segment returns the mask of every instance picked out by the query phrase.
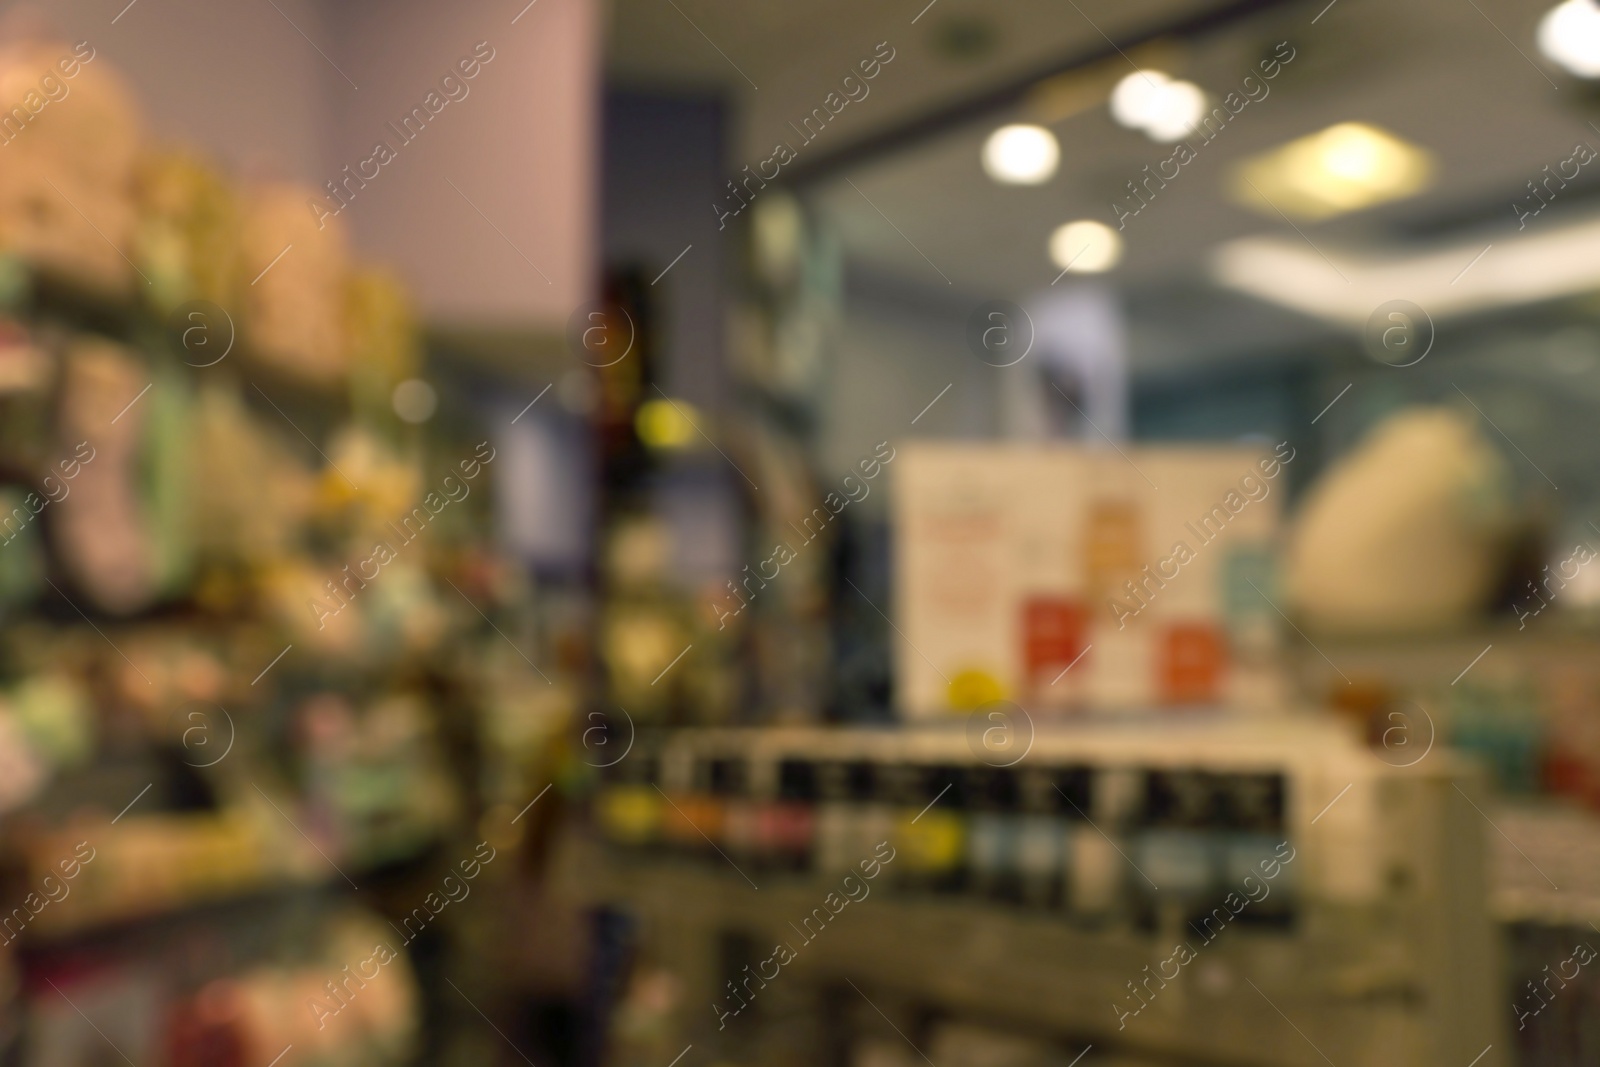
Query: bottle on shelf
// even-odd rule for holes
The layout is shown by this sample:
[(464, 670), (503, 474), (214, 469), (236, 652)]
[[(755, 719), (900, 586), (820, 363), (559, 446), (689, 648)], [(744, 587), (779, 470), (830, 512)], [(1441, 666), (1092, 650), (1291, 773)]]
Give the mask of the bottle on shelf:
[[(1250, 924), (1287, 925), (1292, 921), (1294, 909), (1294, 864), (1282, 862), (1292, 854), (1284, 818), (1285, 783), (1281, 774), (1237, 774), (1226, 777), (1221, 784), (1222, 812), (1219, 829), (1222, 878), (1227, 889), (1251, 896), (1251, 903), (1237, 918)], [(1254, 894), (1265, 894), (1256, 900)]]
[(968, 871), (968, 890), (976, 895), (997, 900), (1017, 900), (1020, 894), (1017, 854), (1019, 819), (1016, 775), (1010, 769), (981, 766), (967, 769), (964, 779), (970, 814), (968, 823), (966, 864)]
[(760, 831), (762, 849), (768, 863), (780, 869), (799, 872), (811, 869), (817, 828), (817, 773), (814, 763), (802, 760), (783, 760), (778, 767), (777, 798), (763, 807)]
[(721, 834), (712, 836), (735, 863), (762, 863), (765, 858), (762, 824), (765, 801), (762, 796), (766, 791), (758, 788), (753, 762), (744, 759), (725, 757), (710, 761), (710, 789), (714, 804), (720, 809), (716, 821)]
[(1164, 931), (1180, 929), (1191, 919), (1204, 916), (1214, 898), (1220, 898), (1218, 873), (1220, 840), (1217, 834), (1220, 808), (1216, 777), (1194, 769), (1152, 771), (1145, 779), (1145, 799), (1132, 853), (1142, 875), (1137, 886), (1141, 924)]
[(712, 846), (722, 835), (723, 803), (712, 791), (712, 760), (692, 759), (687, 762), (686, 773), (666, 790), (669, 803), (663, 813), (662, 840), (675, 851), (686, 854), (713, 853)]
[(1133, 768), (1105, 767), (1094, 770), (1088, 784), (1088, 805), (1078, 804), (1082, 818), (1070, 827), (1068, 840), (1069, 910), (1075, 920), (1092, 927), (1114, 923), (1124, 903), (1124, 890), (1130, 877), (1137, 877), (1125, 857), (1126, 833), (1143, 802), (1143, 773)]
[(901, 873), (902, 884), (912, 888), (943, 892), (957, 891), (963, 886), (966, 864), (967, 820), (960, 772), (957, 768), (902, 765), (892, 770), (896, 793), (900, 801), (896, 824), (896, 844), (904, 843)]
[(831, 760), (819, 763), (816, 768), (817, 801), (814, 830), (814, 869), (821, 875), (831, 877), (849, 872), (857, 862), (856, 833), (862, 813), (860, 804), (852, 789), (852, 764), (844, 761)]
[(1018, 774), (1018, 808), (1015, 853), (1018, 900), (1025, 905), (1038, 908), (1053, 908), (1061, 904), (1066, 877), (1067, 841), (1069, 827), (1077, 817), (1061, 792), (1069, 773), (1045, 768), (1028, 768)]
[(857, 814), (855, 825), (855, 853), (857, 863), (873, 855), (879, 844), (894, 841), (897, 813), (892, 794), (885, 784), (886, 775), (883, 764), (865, 760), (850, 763), (850, 787)]
[(661, 841), (663, 810), (666, 806), (658, 787), (658, 760), (652, 753), (641, 751), (605, 770), (603, 781), (596, 797), (595, 814), (603, 838), (612, 844), (633, 848), (651, 848)]

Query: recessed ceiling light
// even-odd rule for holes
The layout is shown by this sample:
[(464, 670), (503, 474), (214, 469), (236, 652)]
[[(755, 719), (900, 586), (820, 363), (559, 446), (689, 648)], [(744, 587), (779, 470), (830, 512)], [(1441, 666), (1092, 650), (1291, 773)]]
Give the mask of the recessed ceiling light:
[(1204, 111), (1205, 96), (1198, 86), (1186, 81), (1176, 81), (1160, 70), (1137, 70), (1122, 78), (1113, 90), (1110, 100), (1112, 117), (1121, 125), (1146, 132), (1152, 139), (1170, 143), (1181, 139), (1191, 132)]
[(1059, 148), (1055, 136), (1045, 127), (1026, 124), (1013, 124), (996, 129), (985, 142), (982, 153), (982, 163), (987, 174), (996, 181), (1005, 184), (1040, 184), (1047, 181), (1055, 174), (1059, 160)]
[(1105, 224), (1091, 220), (1078, 220), (1063, 225), (1054, 231), (1049, 242), (1049, 253), (1054, 263), (1064, 271), (1076, 273), (1095, 273), (1110, 269), (1119, 261), (1123, 244), (1117, 232)]
[(1155, 115), (1162, 89), (1172, 81), (1167, 74), (1158, 70), (1138, 70), (1120, 79), (1110, 96), (1110, 107), (1113, 118), (1121, 125), (1134, 129), (1142, 129)]
[(1436, 323), (1460, 316), (1590, 294), (1600, 289), (1600, 260), (1593, 251), (1600, 243), (1600, 215), (1574, 222), (1509, 235), (1495, 243), (1493, 252), (1464, 272), (1461, 267), (1483, 251), (1481, 244), (1465, 240), (1418, 249), (1408, 245), (1356, 254), (1328, 245), (1314, 250), (1296, 235), (1241, 238), (1218, 247), (1211, 259), (1212, 274), (1220, 283), (1278, 304), (1359, 329), (1379, 304), (1401, 297), (1421, 305)]
[(1164, 86), (1158, 95), (1154, 115), (1143, 127), (1148, 136), (1159, 142), (1174, 143), (1190, 135), (1205, 110), (1205, 96), (1198, 86), (1186, 81), (1173, 81)]
[(1600, 78), (1600, 7), (1592, 0), (1567, 0), (1546, 13), (1539, 24), (1537, 38), (1540, 49), (1548, 57), (1576, 76), (1587, 78)]
[(1234, 174), (1233, 193), (1240, 202), (1270, 215), (1278, 211), (1309, 219), (1321, 219), (1412, 195), (1429, 185), (1434, 170), (1431, 153), (1384, 130), (1364, 123), (1346, 122), (1300, 138), (1242, 164)]

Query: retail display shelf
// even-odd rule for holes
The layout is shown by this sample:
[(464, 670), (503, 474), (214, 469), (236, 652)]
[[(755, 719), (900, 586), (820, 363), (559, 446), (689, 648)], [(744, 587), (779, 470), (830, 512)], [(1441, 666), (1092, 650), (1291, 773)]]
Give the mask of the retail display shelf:
[[(1265, 1067), (1309, 1067), (1324, 1063), (1319, 1048), (1339, 1064), (1432, 1063), (1408, 1017), (1425, 994), (1415, 965), (1390, 952), (1383, 960), (1342, 950), (1338, 937), (1238, 929), (1208, 945), (1191, 933), (1173, 931), (1170, 936), (1075, 929), (1055, 917), (953, 900), (898, 897), (886, 888), (846, 907), (835, 928), (806, 927), (810, 941), (795, 927), (837, 887), (822, 879), (788, 883), (758, 876), (754, 885), (735, 872), (668, 863), (623, 863), (597, 856), (580, 877), (595, 899), (631, 908), (677, 960), (699, 960), (706, 969), (693, 976), (704, 989), (720, 992), (728, 975), (713, 973), (717, 953), (694, 941), (730, 933), (748, 938), (764, 959), (778, 943), (794, 948), (796, 983), (890, 991), (936, 1010), (1004, 1020), (1101, 1046)], [(1193, 973), (1159, 987), (1149, 1009), (1120, 1029), (1118, 1011), (1135, 1002), (1127, 984), (1143, 980), (1185, 940), (1200, 947)], [(1303, 1035), (1284, 1023), (1280, 1011), (1310, 1031)]]
[[(1116, 1050), (1252, 1065), (1452, 1064), (1500, 1041), (1492, 1005), (1495, 939), (1484, 911), (1487, 825), (1462, 796), (1476, 793), (1474, 769), (1443, 751), (1411, 767), (1388, 766), (1339, 725), (1287, 716), (1273, 719), (1194, 719), (1161, 725), (1118, 721), (1039, 729), (1025, 760), (996, 768), (959, 728), (888, 731), (679, 731), (616, 769), (596, 808), (607, 840), (575, 877), (578, 891), (639, 916), (647, 946), (711, 999), (781, 944), (794, 952), (795, 981), (901, 996), (931, 1010), (1005, 1019)], [(748, 945), (755, 958), (731, 959), (727, 944)], [(1466, 1030), (1443, 1022), (1461, 1016), (1481, 1021)]]
[(206, 918), (238, 914), (247, 916), (264, 907), (274, 906), (299, 896), (318, 896), (330, 890), (337, 891), (345, 885), (336, 875), (329, 879), (303, 879), (279, 878), (235, 885), (223, 890), (179, 896), (160, 901), (148, 901), (135, 906), (109, 907), (70, 913), (66, 918), (42, 924), (27, 932), (21, 946), (32, 953), (48, 953), (70, 949), (84, 944), (93, 945), (120, 934)]
[(1600, 819), (1588, 810), (1553, 804), (1504, 803), (1491, 808), (1488, 814), (1499, 832), (1490, 838), (1492, 865), (1491, 911), (1499, 921), (1554, 926), (1594, 926), (1600, 923)]

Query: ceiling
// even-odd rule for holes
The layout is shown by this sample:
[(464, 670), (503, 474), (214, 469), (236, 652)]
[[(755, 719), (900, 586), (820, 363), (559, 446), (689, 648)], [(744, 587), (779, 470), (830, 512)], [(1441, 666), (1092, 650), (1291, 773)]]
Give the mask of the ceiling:
[[(1600, 104), (1594, 92), (1540, 61), (1534, 43), (1534, 27), (1552, 0), (1415, 0), (1403, 5), (1370, 0), (1310, 0), (1286, 5), (1144, 61), (1196, 82), (1215, 100), (1233, 88), (1278, 41), (1288, 40), (1296, 52), (1263, 100), (1249, 105), (1126, 227), (1124, 260), (1109, 276), (1136, 308), (1135, 339), (1147, 362), (1204, 348), (1270, 343), (1328, 327), (1210, 286), (1206, 264), (1219, 245), (1244, 236), (1277, 235), (1337, 256), (1481, 238), (1482, 245), (1518, 240), (1512, 201), (1545, 166), (1566, 159), (1579, 139), (1600, 147)], [(852, 104), (811, 148), (821, 154), (1097, 45), (1176, 20), (1211, 5), (1173, 0), (1018, 0), (1001, 4), (938, 0), (911, 23), (927, 0), (872, 5), (824, 0), (803, 7), (764, 0), (618, 0), (610, 32), (612, 77), (637, 83), (718, 88), (737, 104), (738, 160), (753, 163), (881, 40), (897, 50), (865, 100)], [(1111, 202), (1148, 165), (1169, 157), (1172, 149), (1114, 124), (1103, 101), (1106, 88), (1133, 64), (1115, 57), (1069, 82), (1053, 101), (1023, 103), (912, 146), (829, 173), (808, 189), (814, 205), (836, 225), (851, 261), (966, 300), (1037, 295), (1058, 276), (1045, 247), (1053, 228), (1083, 216), (1115, 224)], [(1293, 229), (1284, 218), (1238, 205), (1226, 193), (1229, 174), (1239, 160), (1347, 119), (1379, 125), (1430, 150), (1436, 163), (1434, 187), (1412, 198)], [(982, 139), (1002, 121), (1047, 121), (1062, 144), (1061, 170), (1042, 187), (1005, 187), (988, 180), (978, 163)], [(1600, 198), (1600, 168), (1577, 181), (1555, 214), (1588, 213)]]
[(766, 0), (613, 0), (608, 27), (608, 75), (616, 82), (662, 87), (717, 90), (732, 101), (738, 121), (732, 154), (743, 162), (767, 157), (776, 138), (792, 138), (786, 126), (813, 108), (884, 41), (895, 51), (895, 58), (874, 81), (867, 99), (843, 112), (816, 147), (826, 149), (892, 127), (936, 104), (963, 99), (995, 84), (1104, 41), (1094, 26), (1115, 37), (1152, 23), (1161, 24), (1206, 6), (1189, 0), (1077, 0), (1094, 25), (1060, 0), (1008, 0), (1002, 5), (976, 0), (881, 0), (812, 0), (804, 5)]

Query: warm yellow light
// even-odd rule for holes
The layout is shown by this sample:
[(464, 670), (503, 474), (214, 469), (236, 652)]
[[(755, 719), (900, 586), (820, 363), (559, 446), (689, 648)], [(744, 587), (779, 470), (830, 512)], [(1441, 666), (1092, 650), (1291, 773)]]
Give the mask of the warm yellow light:
[(682, 448), (691, 443), (696, 435), (695, 424), (697, 420), (691, 405), (682, 400), (651, 399), (642, 404), (636, 413), (635, 430), (640, 440), (648, 447), (660, 449)]
[(1308, 135), (1243, 163), (1236, 171), (1232, 191), (1240, 202), (1272, 215), (1278, 212), (1316, 220), (1419, 193), (1430, 184), (1434, 167), (1429, 152), (1375, 126), (1348, 121)]
[(1110, 270), (1120, 259), (1123, 243), (1117, 232), (1104, 224), (1093, 220), (1079, 220), (1059, 226), (1051, 235), (1048, 246), (1049, 254), (1053, 262), (1065, 272), (1082, 273), (1094, 273)]
[(1055, 174), (1059, 161), (1059, 145), (1053, 133), (1044, 127), (1030, 124), (1013, 124), (998, 128), (986, 140), (982, 153), (982, 166), (992, 179), (1003, 184), (1035, 185), (1045, 183)]

